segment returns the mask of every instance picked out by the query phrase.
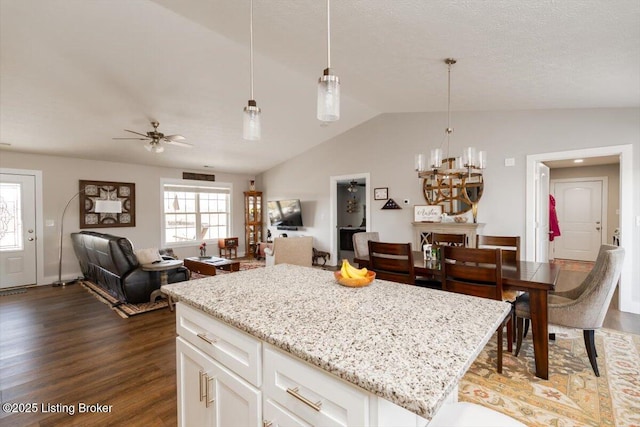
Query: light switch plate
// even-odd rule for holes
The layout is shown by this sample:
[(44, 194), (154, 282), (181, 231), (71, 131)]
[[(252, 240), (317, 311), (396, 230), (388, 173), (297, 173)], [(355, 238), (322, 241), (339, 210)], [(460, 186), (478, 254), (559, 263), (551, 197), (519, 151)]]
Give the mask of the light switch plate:
[(505, 166), (510, 167), (515, 165), (515, 159), (513, 158), (505, 158), (505, 163), (504, 161)]

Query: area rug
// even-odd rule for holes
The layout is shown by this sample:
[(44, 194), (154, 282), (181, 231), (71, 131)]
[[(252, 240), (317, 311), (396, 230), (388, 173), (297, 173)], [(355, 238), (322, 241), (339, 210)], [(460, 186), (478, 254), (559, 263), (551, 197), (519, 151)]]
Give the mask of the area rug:
[(79, 282), (81, 285), (95, 296), (100, 301), (107, 305), (117, 314), (124, 318), (127, 318), (133, 316), (168, 307), (168, 301), (164, 298), (159, 298), (153, 303), (150, 302), (137, 304), (122, 303), (92, 282), (84, 280)]
[(459, 387), (459, 400), (477, 403), (508, 415), (530, 426), (640, 426), (640, 336), (604, 329), (596, 331), (596, 344), (600, 377), (594, 375), (587, 356), (581, 331), (574, 331), (560, 335), (561, 331), (556, 331), (556, 341), (549, 344), (549, 380), (535, 378), (533, 348), (530, 339), (525, 341), (518, 359), (508, 352), (503, 355), (504, 370), (502, 375), (496, 372), (496, 340), (492, 338), (462, 380)]

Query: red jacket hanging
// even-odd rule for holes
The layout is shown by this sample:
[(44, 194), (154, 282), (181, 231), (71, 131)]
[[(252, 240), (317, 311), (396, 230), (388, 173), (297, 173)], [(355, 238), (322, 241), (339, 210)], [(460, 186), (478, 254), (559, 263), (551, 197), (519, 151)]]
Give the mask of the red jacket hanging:
[(553, 241), (555, 237), (561, 236), (557, 215), (555, 207), (556, 203), (554, 198), (550, 193), (549, 198), (549, 241)]

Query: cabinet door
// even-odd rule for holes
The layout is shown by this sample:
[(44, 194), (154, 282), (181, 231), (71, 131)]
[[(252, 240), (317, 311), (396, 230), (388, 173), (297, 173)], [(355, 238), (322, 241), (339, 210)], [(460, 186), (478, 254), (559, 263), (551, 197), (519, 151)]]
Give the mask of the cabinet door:
[(215, 406), (209, 397), (207, 404), (207, 395), (212, 387), (210, 374), (214, 371), (213, 361), (197, 349), (179, 337), (176, 340), (177, 372), (178, 423), (180, 427), (201, 426), (213, 426)]
[(260, 427), (262, 418), (261, 394), (260, 391), (220, 364), (214, 361), (214, 369), (212, 373), (215, 378), (214, 385), (213, 394), (216, 410), (214, 427), (240, 426), (251, 426)]

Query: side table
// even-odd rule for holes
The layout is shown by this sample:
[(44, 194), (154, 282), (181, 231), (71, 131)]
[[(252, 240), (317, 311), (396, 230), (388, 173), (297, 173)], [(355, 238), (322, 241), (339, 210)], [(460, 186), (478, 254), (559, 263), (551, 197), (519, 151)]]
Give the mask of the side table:
[[(147, 271), (156, 271), (160, 272), (160, 279), (161, 283), (160, 286), (168, 284), (168, 270), (174, 269), (183, 265), (184, 264), (182, 260), (163, 260), (163, 261), (155, 263), (141, 265), (142, 270)], [(155, 302), (155, 300), (163, 295), (160, 288), (153, 291), (150, 296), (150, 302)], [(173, 311), (173, 302), (171, 296), (168, 296), (168, 302), (170, 311)]]

